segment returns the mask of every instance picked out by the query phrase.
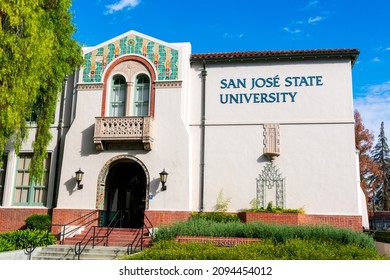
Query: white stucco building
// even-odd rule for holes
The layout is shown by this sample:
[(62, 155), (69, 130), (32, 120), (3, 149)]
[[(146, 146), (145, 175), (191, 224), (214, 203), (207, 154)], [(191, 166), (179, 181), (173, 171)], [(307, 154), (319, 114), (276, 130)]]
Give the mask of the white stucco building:
[[(358, 229), (367, 225), (366, 210), (359, 185), (354, 136), (352, 81), (351, 69), (359, 53), (357, 49), (240, 52), (226, 53), (192, 54), (190, 43), (168, 43), (131, 31), (93, 47), (84, 48), (85, 65), (66, 80), (53, 127), (53, 140), (49, 148), (51, 156), (47, 166), (49, 180), (39, 195), (34, 187), (25, 186), (21, 176), (26, 173), (33, 138), (28, 141), (18, 158), (10, 147), (6, 168), (3, 174), (3, 196), (0, 214), (35, 209), (52, 212), (54, 224), (63, 224), (98, 209), (100, 224), (107, 224), (117, 211), (121, 210), (124, 216), (123, 226), (139, 227), (145, 212), (154, 223), (159, 225), (186, 218), (192, 211), (212, 211), (222, 189), (225, 198), (230, 198), (229, 211), (236, 212), (249, 207), (254, 198), (265, 208), (269, 202), (284, 208), (303, 208), (313, 223), (326, 223)], [(168, 174), (165, 191), (161, 183), (159, 173), (165, 170)], [(85, 172), (79, 188), (76, 181), (75, 172), (80, 169)], [(23, 188), (31, 193), (24, 195)]]

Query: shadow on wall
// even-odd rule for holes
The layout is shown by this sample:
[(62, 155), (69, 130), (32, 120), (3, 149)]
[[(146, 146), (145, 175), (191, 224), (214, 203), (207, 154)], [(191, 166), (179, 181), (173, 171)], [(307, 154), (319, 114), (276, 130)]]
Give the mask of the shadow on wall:
[(267, 156), (262, 155), (257, 159), (258, 164), (259, 163), (267, 163), (271, 161), (266, 157)]
[(161, 192), (160, 185), (160, 178), (154, 178), (150, 181), (149, 194), (150, 194), (154, 195), (153, 196), (153, 197), (156, 196), (157, 193)]
[(94, 134), (94, 129), (95, 125), (93, 124), (90, 126), (82, 131), (80, 156), (87, 156), (100, 153), (96, 150), (93, 140)]
[(65, 186), (70, 196), (71, 195), (73, 194), (73, 192), (77, 191), (77, 182), (75, 177), (73, 177), (71, 178), (64, 183)]

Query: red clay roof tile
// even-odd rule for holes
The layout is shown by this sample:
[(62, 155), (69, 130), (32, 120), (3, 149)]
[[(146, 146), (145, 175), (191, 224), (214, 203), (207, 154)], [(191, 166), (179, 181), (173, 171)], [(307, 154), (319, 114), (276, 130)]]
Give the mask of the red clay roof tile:
[(199, 54), (191, 54), (191, 62), (202, 61), (215, 61), (213, 62), (232, 60), (261, 60), (276, 59), (311, 58), (325, 58), (346, 57), (350, 57), (353, 63), (355, 62), (359, 53), (359, 49), (317, 49), (313, 50), (290, 50), (268, 51), (254, 51), (232, 52), (207, 53)]

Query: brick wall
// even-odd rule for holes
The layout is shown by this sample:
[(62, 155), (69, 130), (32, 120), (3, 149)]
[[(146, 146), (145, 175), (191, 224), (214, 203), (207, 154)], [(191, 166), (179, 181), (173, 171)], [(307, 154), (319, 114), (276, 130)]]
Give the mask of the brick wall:
[(286, 224), (291, 225), (295, 225), (302, 224), (305, 219), (306, 215), (302, 214), (290, 213), (278, 213), (256, 212), (241, 212), (237, 214), (243, 222), (253, 222), (260, 221), (266, 223)]
[(344, 215), (314, 215), (308, 214), (302, 224), (311, 225), (327, 225), (336, 227), (341, 228), (349, 228), (357, 231), (361, 231), (363, 230), (362, 221), (362, 217), (360, 216)]
[(176, 222), (189, 220), (190, 217), (192, 213), (191, 211), (161, 211), (147, 210), (146, 209), (145, 214), (147, 217), (151, 222), (154, 227), (158, 227), (170, 225)]
[[(70, 225), (80, 225), (86, 222), (91, 221), (98, 218), (99, 213), (97, 211), (93, 213), (90, 217), (88, 214), (93, 212), (96, 209), (60, 209), (54, 208), (52, 215), (52, 232), (57, 235), (61, 230), (61, 225), (69, 224)], [(89, 226), (98, 225), (98, 221), (96, 220)], [(77, 222), (70, 223), (76, 220)]]
[[(268, 223), (272, 223), (296, 225), (328, 225), (343, 228), (348, 228), (362, 232), (362, 220), (361, 216), (345, 215), (323, 215), (301, 214), (283, 213), (285, 214), (271, 213), (238, 213), (243, 222), (248, 222), (259, 221)], [(49, 214), (50, 209), (4, 208), (0, 208), (0, 233), (14, 230), (23, 229), (25, 225), (25, 219), (33, 214)], [(162, 211), (146, 210), (145, 214), (150, 220), (154, 227), (167, 226), (179, 221), (185, 221), (189, 219), (191, 215), (192, 211)], [(93, 209), (60, 209), (54, 208), (52, 214), (52, 224), (56, 225), (60, 225), (66, 224), (83, 216), (95, 210)], [(60, 226), (56, 226), (52, 230), (54, 234), (60, 232)], [(94, 219), (98, 217), (97, 212), (88, 219)], [(90, 225), (97, 225), (97, 221), (92, 224)]]
[(238, 214), (240, 218), (243, 222), (253, 222), (257, 221), (267, 223), (283, 224), (298, 225), (327, 225), (336, 227), (341, 228), (348, 228), (359, 231), (362, 231), (362, 216), (346, 215), (316, 215), (312, 214), (278, 213), (251, 212), (242, 212)]
[(4, 233), (4, 232), (22, 229), (26, 228), (25, 227), (25, 219), (34, 214), (49, 214), (49, 209), (45, 209), (23, 208), (0, 208), (0, 233)]
[[(268, 223), (296, 225), (327, 225), (342, 228), (349, 228), (358, 231), (362, 231), (362, 216), (346, 215), (317, 215), (309, 214), (281, 213), (261, 213), (248, 212), (244, 213), (237, 213), (243, 222), (253, 222), (258, 221)], [(158, 211), (148, 210), (144, 212), (152, 223), (154, 227), (166, 226), (179, 221), (185, 221), (189, 219), (192, 212), (188, 211)]]
[(199, 236), (177, 236), (175, 239), (177, 242), (182, 243), (196, 242), (201, 243), (212, 243), (219, 246), (224, 246), (228, 247), (240, 244), (246, 244), (251, 243), (258, 242), (261, 240), (258, 238), (253, 238), (231, 237), (221, 237)]

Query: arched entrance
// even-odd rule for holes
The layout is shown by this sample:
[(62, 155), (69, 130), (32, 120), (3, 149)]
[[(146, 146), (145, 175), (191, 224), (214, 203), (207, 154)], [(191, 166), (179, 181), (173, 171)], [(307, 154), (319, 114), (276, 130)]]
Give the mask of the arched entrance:
[(105, 178), (101, 178), (104, 183), (104, 194), (100, 193), (100, 197), (104, 198), (103, 207), (104, 210), (101, 219), (101, 225), (106, 226), (109, 224), (117, 212), (120, 211), (121, 219), (116, 226), (126, 228), (134, 228), (142, 226), (144, 217), (144, 210), (146, 209), (147, 195), (146, 197), (149, 181), (149, 177), (146, 168), (140, 161), (128, 156), (121, 157), (117, 157), (109, 162), (106, 166)]

